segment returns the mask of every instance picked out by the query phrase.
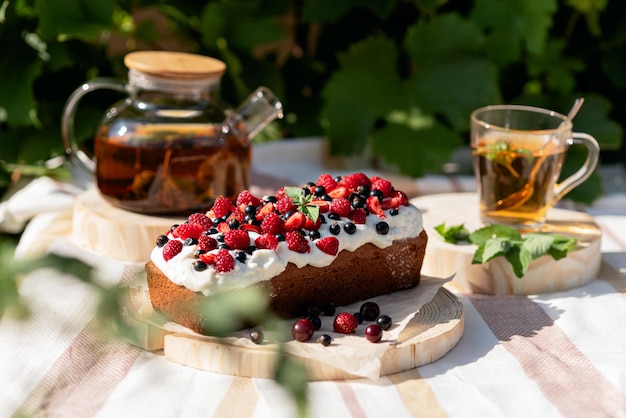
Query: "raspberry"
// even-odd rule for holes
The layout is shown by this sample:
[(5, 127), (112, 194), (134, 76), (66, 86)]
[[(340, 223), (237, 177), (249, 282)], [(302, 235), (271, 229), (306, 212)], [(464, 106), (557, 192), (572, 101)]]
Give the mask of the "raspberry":
[(329, 236), (321, 239), (316, 242), (316, 246), (322, 251), (327, 254), (334, 256), (337, 254), (338, 250), (339, 243), (337, 238)]
[(342, 198), (340, 199), (336, 199), (331, 202), (330, 208), (331, 212), (335, 213), (342, 217), (347, 217), (350, 213), (352, 209), (349, 199)]
[(261, 203), (260, 199), (252, 195), (252, 193), (248, 190), (243, 190), (238, 196), (236, 202), (236, 206), (238, 207), (250, 205), (257, 207), (261, 205)]
[(278, 214), (274, 212), (270, 212), (264, 217), (261, 223), (261, 228), (263, 232), (274, 235), (280, 233), (284, 232), (284, 226), (283, 221)]
[(377, 178), (372, 182), (371, 186), (371, 190), (379, 190), (383, 193), (383, 197), (388, 197), (392, 195), (393, 189), (392, 183), (388, 180), (381, 178)]
[(216, 255), (214, 266), (215, 271), (219, 273), (226, 273), (234, 269), (235, 265), (235, 261), (227, 249), (219, 249)]
[(340, 181), (339, 184), (346, 187), (352, 191), (356, 190), (358, 186), (365, 185), (369, 187), (371, 186), (371, 182), (369, 178), (363, 173), (355, 173), (344, 176)]
[(203, 230), (207, 230), (211, 228), (213, 225), (212, 221), (209, 217), (202, 213), (195, 213), (191, 215), (190, 215), (188, 219), (188, 223), (193, 224), (198, 224), (202, 226)]
[(180, 238), (184, 240), (188, 238), (193, 238), (198, 239), (204, 230), (203, 226), (199, 224), (191, 223), (185, 223), (187, 224), (182, 224), (177, 227), (171, 232), (174, 237)]
[(218, 218), (224, 217), (234, 210), (234, 207), (232, 203), (227, 197), (219, 196), (215, 201), (212, 208), (215, 217)]
[(285, 240), (289, 249), (296, 252), (301, 253), (306, 253), (310, 252), (309, 244), (307, 240), (301, 232), (297, 231), (290, 231), (286, 233)]
[(198, 239), (198, 245), (199, 249), (204, 251), (207, 252), (217, 248), (217, 240), (214, 238), (209, 236), (203, 235), (201, 235)]
[(284, 187), (282, 187), (278, 189), (275, 195), (276, 199), (279, 200), (285, 196), (286, 196), (284, 189)]
[(247, 249), (250, 245), (250, 238), (247, 232), (239, 229), (234, 229), (236, 230), (231, 230), (226, 232), (224, 236), (224, 242), (232, 249)]
[(276, 236), (272, 234), (265, 233), (256, 238), (255, 243), (256, 247), (260, 249), (268, 249), (274, 251), (277, 247), (279, 242)]
[(285, 214), (295, 209), (295, 205), (293, 203), (291, 198), (286, 195), (285, 195), (279, 199), (276, 203), (275, 207), (281, 214)]
[(338, 333), (347, 334), (351, 334), (355, 331), (358, 326), (358, 322), (357, 318), (353, 315), (347, 312), (340, 312), (335, 318), (333, 322), (333, 330)]
[(163, 258), (167, 261), (168, 261), (182, 251), (183, 245), (181, 241), (175, 240), (170, 240), (164, 245), (163, 250)]
[(336, 188), (338, 184), (333, 177), (329, 174), (325, 173), (325, 174), (320, 175), (316, 182), (316, 185), (324, 187), (327, 193), (331, 191)]
[(367, 213), (364, 209), (360, 208), (355, 208), (357, 209), (352, 210), (348, 217), (350, 219), (356, 224), (365, 224), (366, 222)]

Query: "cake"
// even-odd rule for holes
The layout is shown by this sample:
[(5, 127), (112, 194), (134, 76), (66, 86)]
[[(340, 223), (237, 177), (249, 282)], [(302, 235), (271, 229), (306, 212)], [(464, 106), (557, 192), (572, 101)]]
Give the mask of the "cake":
[(234, 202), (222, 197), (217, 198), (212, 208), (206, 214), (194, 213), (181, 225), (175, 225), (165, 234), (159, 236), (146, 267), (150, 298), (155, 309), (171, 320), (199, 333), (207, 333), (199, 307), (207, 298), (220, 293), (256, 286), (268, 295), (269, 309), (284, 319), (304, 315), (310, 306), (342, 306), (418, 285), (427, 242), (419, 209), (409, 203), (406, 194), (394, 188), (390, 181), (379, 177), (369, 177), (361, 172), (339, 177), (323, 174), (315, 181), (302, 186), (281, 188), (272, 196), (257, 197), (247, 190), (240, 193)]

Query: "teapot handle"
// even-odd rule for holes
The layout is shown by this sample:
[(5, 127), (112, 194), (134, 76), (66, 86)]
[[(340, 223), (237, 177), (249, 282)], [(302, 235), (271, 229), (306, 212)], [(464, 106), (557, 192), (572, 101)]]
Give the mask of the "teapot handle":
[(95, 163), (92, 158), (79, 148), (74, 133), (74, 122), (76, 110), (78, 103), (83, 96), (88, 93), (98, 89), (108, 89), (126, 93), (126, 88), (125, 84), (114, 79), (98, 78), (83, 84), (79, 87), (71, 94), (66, 103), (63, 112), (61, 124), (61, 134), (64, 142), (66, 154), (72, 163), (76, 163), (76, 165), (91, 174), (95, 173)]

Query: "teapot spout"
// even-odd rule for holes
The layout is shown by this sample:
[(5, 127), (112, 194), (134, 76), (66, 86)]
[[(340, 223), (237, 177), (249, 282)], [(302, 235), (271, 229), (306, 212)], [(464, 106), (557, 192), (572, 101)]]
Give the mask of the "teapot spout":
[(283, 116), (283, 107), (281, 102), (275, 94), (271, 90), (266, 87), (259, 87), (234, 111), (227, 112), (227, 119), (226, 123), (233, 129), (247, 134), (248, 139), (252, 139), (256, 135), (275, 119), (281, 119)]

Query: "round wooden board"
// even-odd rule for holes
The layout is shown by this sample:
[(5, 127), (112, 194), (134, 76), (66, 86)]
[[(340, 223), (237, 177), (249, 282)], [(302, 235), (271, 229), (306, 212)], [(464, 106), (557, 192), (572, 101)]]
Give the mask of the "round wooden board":
[[(381, 359), (381, 376), (387, 375), (411, 369), (437, 360), (442, 357), (455, 346), (463, 334), (464, 326), (463, 306), (456, 296), (446, 289), (442, 287), (432, 300), (423, 306), (407, 325), (398, 338), (399, 343), (390, 345), (384, 352)], [(164, 345), (165, 358), (173, 362), (203, 370), (224, 374), (248, 377), (272, 378), (277, 354), (275, 344), (267, 344), (251, 347), (228, 345), (216, 338), (190, 335), (181, 333), (165, 334)], [(352, 379), (362, 377), (353, 375), (326, 362), (290, 353), (307, 368), (309, 380)], [(333, 345), (325, 348), (327, 356), (333, 356)], [(302, 344), (319, 344), (313, 340)]]
[(585, 213), (555, 208), (550, 210), (544, 230), (572, 236), (578, 239), (579, 248), (568, 253), (567, 257), (557, 261), (549, 256), (543, 256), (532, 261), (524, 277), (520, 279), (515, 276), (509, 263), (502, 257), (498, 257), (485, 264), (471, 264), (476, 245), (455, 245), (444, 242), (434, 228), (443, 223), (449, 226), (464, 224), (469, 231), (473, 231), (484, 226), (479, 218), (478, 199), (476, 193), (451, 193), (447, 194), (430, 195), (412, 199), (411, 202), (422, 211), (425, 228), (430, 237), (422, 270), (423, 274), (438, 277), (445, 277), (455, 274), (452, 284), (460, 291), (493, 294), (506, 294), (525, 295), (546, 293), (570, 289), (585, 284), (598, 276), (601, 262), (601, 230), (592, 217)]
[(168, 231), (173, 224), (182, 222), (182, 219), (143, 215), (123, 210), (112, 205), (103, 198), (94, 186), (77, 197), (73, 211), (73, 228), (71, 238), (80, 246), (107, 256), (123, 260), (144, 262), (150, 259), (150, 254), (155, 245), (157, 236)]

